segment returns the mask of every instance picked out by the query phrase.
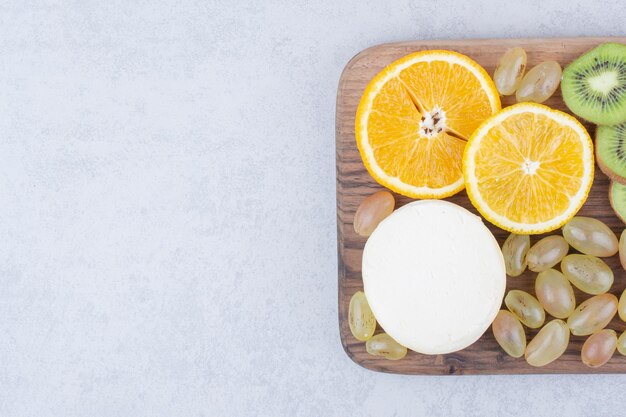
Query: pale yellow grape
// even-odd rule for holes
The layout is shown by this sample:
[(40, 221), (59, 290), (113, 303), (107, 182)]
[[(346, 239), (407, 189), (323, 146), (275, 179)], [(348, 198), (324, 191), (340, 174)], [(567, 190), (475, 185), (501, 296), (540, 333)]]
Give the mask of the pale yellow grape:
[(539, 273), (535, 282), (535, 291), (538, 300), (546, 311), (553, 316), (557, 318), (564, 319), (568, 317), (574, 310), (576, 306), (575, 294), (570, 283), (561, 272), (554, 269), (549, 269)]
[(516, 358), (521, 357), (524, 353), (526, 346), (526, 336), (523, 327), (520, 322), (514, 314), (506, 310), (500, 310), (495, 319), (492, 325), (492, 330), (495, 338), (498, 343), (507, 354)]
[(380, 333), (367, 340), (366, 345), (366, 350), (369, 354), (382, 357), (391, 360), (398, 360), (404, 358), (407, 353), (407, 347), (402, 346), (387, 334), (385, 333)]
[(380, 222), (390, 215), (393, 211), (395, 206), (395, 200), (392, 194), (387, 191), (379, 191), (369, 196), (362, 201), (356, 211), (353, 224), (355, 232), (360, 235), (366, 237), (371, 235)]
[(567, 324), (573, 335), (582, 336), (589, 335), (602, 329), (608, 325), (617, 312), (618, 300), (616, 296), (609, 293), (593, 296), (580, 304), (568, 318)]
[(539, 367), (544, 366), (552, 362), (561, 356), (565, 351), (569, 342), (570, 333), (565, 322), (559, 319), (554, 319), (545, 325), (528, 344), (525, 353), (525, 360), (532, 366)]
[(619, 243), (619, 257), (622, 268), (626, 270), (626, 229), (624, 230), (623, 230), (620, 236)]
[(499, 93), (504, 96), (510, 95), (514, 94), (520, 83), (524, 75), (527, 61), (527, 56), (525, 50), (520, 47), (515, 47), (507, 50), (500, 59), (493, 76), (494, 82)]
[(575, 249), (584, 254), (600, 257), (607, 257), (615, 255), (618, 251), (618, 240), (615, 234), (606, 224), (599, 220), (592, 218), (580, 216), (576, 216), (569, 221), (563, 228), (563, 235), (566, 241)]
[(589, 367), (598, 367), (604, 365), (613, 355), (616, 349), (618, 339), (615, 331), (610, 329), (605, 329), (597, 332), (588, 337), (582, 346), (581, 355), (582, 362)]
[(569, 250), (569, 245), (562, 236), (557, 235), (553, 235), (541, 239), (530, 248), (526, 256), (528, 268), (532, 271), (536, 272), (540, 272), (548, 269), (560, 262)]
[(624, 290), (621, 295), (619, 299), (618, 306), (618, 314), (620, 318), (622, 321), (626, 321), (626, 290)]
[(619, 337), (617, 343), (617, 348), (618, 352), (622, 355), (626, 355), (626, 331), (624, 331)]
[(526, 259), (526, 255), (530, 247), (530, 239), (528, 235), (520, 235), (512, 233), (505, 241), (502, 247), (502, 252), (505, 262), (506, 271), (507, 275), (514, 277), (521, 275), (527, 267)]
[(536, 328), (541, 327), (545, 320), (545, 312), (538, 300), (530, 294), (524, 291), (518, 290), (512, 290), (505, 296), (505, 304), (510, 311), (525, 325), (531, 328)]
[(351, 298), (349, 306), (349, 326), (353, 335), (357, 340), (366, 341), (373, 336), (376, 326), (376, 320), (368, 303), (364, 293), (361, 291), (357, 291)]
[(560, 82), (562, 71), (560, 64), (555, 61), (548, 61), (539, 64), (527, 72), (516, 91), (516, 98), (517, 102), (531, 102), (542, 103), (554, 94)]
[(592, 255), (572, 254), (566, 256), (561, 263), (561, 270), (567, 279), (577, 288), (586, 293), (594, 295), (605, 293), (611, 288), (614, 280), (614, 274), (610, 267), (603, 261), (599, 258)]

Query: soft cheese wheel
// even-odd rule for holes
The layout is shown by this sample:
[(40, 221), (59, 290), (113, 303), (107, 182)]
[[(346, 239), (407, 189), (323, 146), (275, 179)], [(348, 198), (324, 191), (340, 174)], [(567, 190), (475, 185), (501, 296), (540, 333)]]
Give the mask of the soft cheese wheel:
[(476, 341), (488, 328), (496, 316), (501, 306), (506, 284), (505, 264), (498, 243), (479, 217), (452, 203), (438, 200), (422, 200), (405, 205), (381, 222), (367, 241), (363, 254), (362, 273), (366, 297), (379, 324), (394, 339), (411, 350), (426, 354), (441, 354), (461, 350)]

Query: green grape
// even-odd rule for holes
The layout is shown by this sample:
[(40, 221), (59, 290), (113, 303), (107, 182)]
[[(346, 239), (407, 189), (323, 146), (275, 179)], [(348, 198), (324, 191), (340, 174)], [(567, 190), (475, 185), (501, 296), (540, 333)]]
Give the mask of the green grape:
[(589, 367), (598, 367), (604, 365), (613, 355), (616, 349), (618, 339), (615, 331), (610, 329), (605, 329), (597, 332), (588, 337), (582, 346), (581, 355), (582, 362)]
[(567, 253), (569, 249), (569, 245), (562, 236), (552, 235), (542, 239), (530, 248), (526, 256), (528, 267), (531, 271), (540, 272), (548, 269), (560, 262)]
[(515, 314), (520, 321), (525, 325), (531, 328), (537, 328), (544, 324), (545, 317), (545, 313), (541, 305), (537, 299), (527, 292), (519, 290), (512, 290), (505, 296), (505, 304), (510, 311)]
[(524, 353), (526, 346), (526, 336), (522, 325), (515, 315), (506, 310), (500, 310), (492, 324), (492, 329), (495, 339), (507, 354), (516, 358), (521, 357)]
[(368, 303), (364, 293), (361, 291), (357, 291), (351, 298), (349, 306), (349, 326), (352, 333), (355, 338), (361, 341), (366, 341), (373, 336), (376, 326), (376, 320)]
[(607, 257), (615, 255), (618, 251), (618, 240), (614, 232), (605, 224), (601, 221), (593, 218), (577, 216), (569, 221), (563, 228), (563, 235), (566, 241), (575, 249), (584, 254), (600, 257)]
[(531, 366), (540, 367), (548, 364), (555, 360), (563, 354), (567, 348), (569, 341), (570, 333), (565, 322), (559, 319), (554, 319), (545, 325), (529, 343), (525, 352), (525, 359)]
[(530, 247), (530, 239), (528, 235), (519, 235), (511, 233), (502, 246), (502, 252), (505, 262), (506, 271), (507, 275), (514, 277), (521, 275), (526, 268), (526, 255)]
[(573, 335), (580, 336), (589, 335), (602, 329), (608, 325), (617, 312), (618, 300), (616, 296), (609, 293), (593, 296), (580, 304), (568, 318), (567, 324)]
[(380, 333), (367, 340), (366, 345), (366, 349), (369, 354), (383, 357), (390, 360), (398, 360), (404, 358), (407, 353), (407, 347), (402, 346), (387, 334), (385, 333)]
[(577, 288), (586, 293), (594, 295), (605, 293), (611, 288), (614, 280), (614, 274), (610, 267), (603, 261), (599, 258), (590, 255), (572, 254), (566, 256), (561, 263), (561, 270), (567, 279)]
[(576, 302), (574, 292), (570, 283), (561, 272), (554, 269), (549, 269), (539, 273), (535, 282), (535, 292), (540, 303), (547, 312), (556, 318), (565, 319), (573, 312), (576, 306)]

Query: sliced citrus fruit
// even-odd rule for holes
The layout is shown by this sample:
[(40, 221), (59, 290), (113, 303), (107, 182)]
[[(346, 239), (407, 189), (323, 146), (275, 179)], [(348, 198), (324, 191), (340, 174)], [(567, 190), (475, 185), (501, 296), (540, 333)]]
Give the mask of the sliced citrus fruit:
[(559, 228), (575, 215), (587, 198), (593, 180), (594, 168), (592, 141), (586, 129), (571, 115), (539, 104), (531, 103), (521, 103), (509, 107), (488, 118), (472, 135), (464, 151), (463, 168), (467, 192), (473, 204), (486, 219), (502, 229), (521, 234), (534, 234), (547, 232)]
[(441, 198), (449, 196), (463, 189), (462, 156), (466, 141), (477, 126), (489, 116), (502, 108), (495, 85), (485, 70), (467, 56), (451, 51), (431, 50), (411, 54), (389, 65), (370, 82), (362, 97), (357, 111), (355, 128), (357, 143), (363, 161), (370, 174), (380, 183), (398, 193), (415, 198)]

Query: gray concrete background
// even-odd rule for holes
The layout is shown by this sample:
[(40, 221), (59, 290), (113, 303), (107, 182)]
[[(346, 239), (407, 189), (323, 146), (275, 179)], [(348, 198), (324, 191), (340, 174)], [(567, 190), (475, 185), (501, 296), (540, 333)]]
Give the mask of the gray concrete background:
[(334, 134), (334, 112), (337, 81), (344, 65), (355, 53), (374, 44), (412, 39), (610, 35), (624, 35), (625, 6), (616, 1), (471, 1), (296, 1), (220, 2), (210, 1), (134, 1), (0, 2), (0, 415), (4, 417), (45, 416), (509, 416), (618, 416), (623, 409), (624, 376), (411, 377), (371, 373), (351, 363), (340, 347), (337, 324)]

